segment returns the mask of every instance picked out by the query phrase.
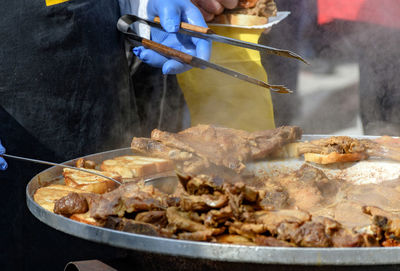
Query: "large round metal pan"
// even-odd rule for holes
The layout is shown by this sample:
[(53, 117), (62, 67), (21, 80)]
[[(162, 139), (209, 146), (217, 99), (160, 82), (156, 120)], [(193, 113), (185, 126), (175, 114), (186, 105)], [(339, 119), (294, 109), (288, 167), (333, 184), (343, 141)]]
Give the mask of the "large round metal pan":
[[(84, 224), (47, 211), (39, 206), (33, 199), (33, 194), (38, 188), (46, 185), (61, 175), (62, 169), (58, 167), (52, 167), (37, 175), (30, 181), (26, 188), (27, 202), (28, 207), (34, 216), (44, 223), (56, 229), (71, 235), (92, 241), (127, 249), (155, 253), (216, 261), (264, 264), (305, 265), (377, 265), (400, 264), (400, 248), (395, 247), (387, 248), (289, 248), (234, 245), (187, 241), (133, 234)], [(400, 173), (400, 163), (380, 161), (367, 161), (357, 163), (325, 168), (328, 175), (343, 175), (357, 182), (374, 182), (384, 177), (388, 179), (397, 178)], [(300, 160), (285, 160), (283, 161), (263, 161), (248, 166), (258, 172), (262, 171), (272, 173), (278, 170), (291, 170), (296, 169), (304, 162)], [(99, 162), (114, 157), (133, 153), (128, 149), (120, 149), (86, 156), (86, 158)], [(319, 138), (323, 136), (302, 136), (305, 141)], [(71, 160), (64, 164), (73, 164), (75, 160)]]

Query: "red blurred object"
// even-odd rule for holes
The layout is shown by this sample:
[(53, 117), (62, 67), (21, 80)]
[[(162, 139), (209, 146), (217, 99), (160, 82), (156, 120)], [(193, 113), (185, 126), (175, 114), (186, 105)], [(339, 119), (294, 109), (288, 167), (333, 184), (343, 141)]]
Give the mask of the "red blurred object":
[(323, 24), (328, 23), (336, 19), (366, 22), (377, 24), (392, 28), (400, 28), (400, 0), (318, 0), (318, 23)]

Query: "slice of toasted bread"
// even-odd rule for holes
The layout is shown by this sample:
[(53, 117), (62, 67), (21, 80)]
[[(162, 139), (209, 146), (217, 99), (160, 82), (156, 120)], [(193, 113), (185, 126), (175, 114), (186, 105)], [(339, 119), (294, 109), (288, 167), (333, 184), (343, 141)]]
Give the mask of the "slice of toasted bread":
[[(64, 180), (66, 185), (86, 192), (98, 193), (101, 194), (112, 190), (116, 188), (117, 184), (111, 180), (92, 174), (73, 169), (68, 168), (64, 168), (63, 171)], [(90, 171), (96, 172), (112, 178), (118, 181), (121, 181), (121, 176), (118, 174), (110, 172), (106, 172), (94, 170), (91, 169)]]
[(85, 192), (78, 189), (63, 185), (56, 184), (52, 185), (40, 188), (35, 192), (34, 197), (35, 202), (45, 209), (51, 212), (53, 212), (55, 201), (67, 195), (72, 192), (80, 193)]
[(320, 164), (329, 164), (341, 162), (354, 162), (366, 159), (369, 157), (366, 153), (348, 153), (342, 154), (334, 152), (327, 154), (305, 153), (304, 156), (305, 161)]
[(90, 212), (85, 212), (87, 213), (76, 214), (72, 214), (74, 215), (70, 216), (70, 219), (83, 223), (85, 223), (91, 225), (98, 226), (102, 226), (104, 225), (104, 221), (97, 219), (93, 218), (90, 216)]
[(123, 179), (124, 178), (134, 178), (152, 175), (163, 172), (173, 170), (174, 166), (173, 162), (170, 160), (158, 158), (139, 156), (120, 156), (112, 159), (103, 161), (100, 167), (103, 171), (116, 173), (121, 175)]

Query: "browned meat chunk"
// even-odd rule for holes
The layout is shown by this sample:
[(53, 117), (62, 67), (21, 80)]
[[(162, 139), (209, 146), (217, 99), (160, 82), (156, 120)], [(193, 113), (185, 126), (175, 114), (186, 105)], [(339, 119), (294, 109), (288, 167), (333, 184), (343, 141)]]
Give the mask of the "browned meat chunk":
[[(243, 222), (235, 221), (229, 225), (229, 232), (245, 236), (245, 237), (253, 239), (259, 234), (262, 234), (267, 232), (272, 235), (275, 235), (279, 233), (278, 230), (282, 224), (292, 224), (296, 227), (290, 229), (292, 233), (295, 228), (297, 231), (297, 226), (311, 219), (311, 217), (308, 213), (296, 210), (281, 210), (277, 211), (257, 211), (249, 214), (244, 223)], [(283, 233), (281, 228), (281, 235), (280, 240), (288, 240), (293, 237), (289, 233), (289, 237), (283, 239), (282, 235), (288, 233)]]
[(325, 232), (330, 238), (334, 247), (357, 247), (363, 245), (363, 239), (361, 234), (353, 232), (352, 230), (345, 228), (338, 222), (332, 219), (325, 217), (313, 217), (312, 221), (322, 223), (325, 227)]
[(70, 193), (66, 196), (61, 198), (55, 202), (54, 208), (54, 212), (58, 214), (61, 214), (67, 216), (80, 213), (86, 213), (88, 210), (88, 204), (85, 198), (79, 194), (72, 192), (74, 193)]
[(204, 224), (207, 226), (212, 227), (216, 227), (220, 224), (224, 223), (229, 219), (233, 218), (233, 213), (231, 207), (227, 206), (223, 208), (218, 210), (210, 210), (209, 212), (204, 215)]
[(273, 235), (278, 234), (278, 228), (281, 223), (288, 223), (301, 224), (311, 219), (311, 216), (306, 212), (298, 210), (286, 210), (268, 211), (262, 210), (264, 211), (256, 211), (250, 215), (246, 222), (255, 223), (261, 225)]
[(284, 222), (280, 224), (279, 225), (276, 230), (277, 234), (277, 239), (286, 241), (290, 241), (294, 239), (294, 236), (296, 232), (300, 225), (299, 223), (290, 223)]
[(344, 136), (335, 136), (333, 137), (325, 138), (308, 142), (301, 142), (298, 146), (298, 150), (299, 154), (309, 153), (328, 154), (334, 152), (341, 154), (350, 153), (356, 153), (365, 152), (366, 149), (362, 143), (358, 140), (350, 137)]
[(256, 244), (262, 246), (281, 247), (294, 247), (295, 245), (285, 241), (279, 240), (273, 237), (269, 237), (261, 235), (257, 235), (259, 236), (256, 236), (255, 241)]
[(226, 229), (222, 228), (210, 228), (198, 222), (196, 222), (192, 220), (191, 219), (190, 213), (186, 212), (178, 211), (180, 210), (176, 207), (169, 207), (166, 212), (167, 217), (170, 224), (174, 224), (177, 228), (177, 229), (186, 231), (191, 232), (200, 232), (211, 231), (213, 235), (216, 234), (220, 234)]
[(289, 143), (295, 142), (301, 138), (302, 134), (301, 128), (294, 126), (285, 126), (270, 130), (266, 130), (252, 133), (249, 138), (251, 147), (251, 155), (252, 159), (259, 159), (267, 157), (275, 151), (280, 148)]
[(105, 219), (111, 215), (117, 215), (121, 217), (127, 212), (128, 213), (143, 211), (158, 210), (168, 208), (167, 196), (158, 192), (151, 186), (143, 186), (133, 183), (127, 183), (108, 193), (100, 195), (99, 199), (90, 204), (90, 215), (95, 218)]
[(133, 150), (153, 156), (171, 159), (177, 162), (180, 169), (186, 173), (193, 174), (200, 173), (200, 171), (214, 166), (231, 170), (237, 173), (242, 173), (245, 168), (245, 162), (266, 157), (273, 152), (288, 143), (293, 142), (301, 138), (302, 130), (298, 127), (281, 127), (276, 129), (251, 133), (244, 131), (207, 125), (199, 125), (190, 128), (178, 133), (172, 133), (161, 131), (156, 129), (152, 131), (151, 139), (139, 138), (133, 138), (131, 146)]
[(159, 227), (163, 227), (167, 226), (168, 223), (165, 211), (149, 211), (147, 212), (142, 212), (137, 214), (135, 218), (135, 221), (152, 224)]
[(260, 203), (260, 205), (264, 210), (273, 209), (283, 209), (288, 207), (289, 205), (289, 195), (287, 191), (285, 190), (279, 189), (275, 190), (267, 190), (265, 194), (265, 196)]
[(206, 161), (214, 164), (218, 166), (223, 166), (239, 172), (245, 167), (242, 161), (246, 160), (250, 150), (244, 139), (229, 134), (217, 133), (220, 131), (211, 126), (205, 125), (201, 125), (187, 129), (177, 134), (160, 131), (156, 129), (152, 131), (151, 138), (161, 142), (167, 146), (192, 153), (194, 153)]
[(76, 162), (76, 167), (80, 168), (95, 169), (96, 167), (96, 163), (94, 161), (83, 159), (85, 158), (79, 158)]
[(159, 231), (157, 227), (147, 223), (139, 222), (135, 221), (131, 219), (109, 216), (106, 221), (104, 227), (122, 231), (139, 234), (149, 235), (154, 236), (158, 236), (160, 235)]
[(210, 176), (206, 175), (198, 175), (195, 177), (187, 176), (179, 174), (178, 173), (179, 180), (182, 186), (184, 187), (185, 191), (192, 195), (214, 194), (214, 191), (219, 191), (221, 190), (221, 186), (223, 182), (223, 179), (219, 178), (214, 178)]
[(377, 207), (369, 206), (365, 206), (363, 209), (364, 213), (365, 213), (372, 216), (373, 218), (373, 224), (375, 225), (384, 231), (386, 235), (392, 238), (396, 237), (400, 237), (400, 216), (383, 210)]
[(332, 234), (331, 241), (332, 239), (332, 245), (335, 247), (358, 247), (362, 245), (363, 243), (363, 239), (362, 235), (353, 232), (347, 229), (341, 228), (340, 228)]
[(244, 223), (236, 221), (229, 226), (229, 233), (232, 234), (237, 234), (253, 240), (254, 240), (257, 235), (260, 234), (264, 233), (268, 230), (267, 226), (263, 224), (249, 223)]
[(323, 224), (316, 222), (307, 222), (300, 226), (294, 234), (293, 240), (297, 245), (305, 247), (328, 247), (332, 244), (325, 232), (325, 228)]
[(195, 195), (182, 195), (180, 205), (181, 208), (186, 211), (207, 211), (211, 209), (216, 209), (221, 208), (227, 205), (228, 201), (228, 197), (220, 193), (217, 192), (212, 195), (204, 194), (199, 196)]
[[(87, 211), (77, 203), (81, 201), (88, 205), (90, 211), (85, 213), (86, 217), (99, 221), (112, 229), (179, 239), (247, 245), (290, 247), (296, 246), (315, 247), (396, 246), (400, 244), (400, 216), (396, 206), (400, 204), (400, 180), (377, 184), (357, 185), (337, 179), (329, 179), (322, 170), (305, 164), (299, 169), (286, 174), (256, 177), (243, 171), (244, 163), (255, 159), (267, 157), (278, 148), (300, 137), (302, 131), (295, 127), (284, 127), (273, 130), (252, 133), (206, 125), (201, 125), (175, 134), (154, 130), (151, 139), (135, 138), (132, 143), (132, 148), (151, 155), (172, 159), (178, 164), (178, 174), (181, 185), (175, 195), (166, 195), (150, 186), (145, 186), (140, 182), (123, 184), (116, 190), (103, 194), (92, 194), (70, 195), (58, 201), (57, 212), (68, 215), (74, 212)], [(366, 143), (344, 137), (338, 137), (299, 145), (306, 151), (318, 150), (324, 152), (350, 153), (365, 151)], [(202, 174), (189, 175), (181, 168), (193, 172), (200, 169)], [(371, 207), (370, 201), (377, 207)]]
[(368, 215), (373, 216), (378, 216), (385, 217), (389, 219), (393, 219), (400, 218), (400, 216), (384, 210), (380, 208), (373, 206), (363, 206), (362, 209), (363, 212)]
[[(169, 154), (169, 152), (177, 150), (170, 148), (167, 147), (163, 144), (157, 141), (147, 138), (140, 138), (134, 137), (131, 143), (131, 146), (132, 150), (137, 151), (135, 152), (146, 154), (150, 156), (153, 156), (166, 159), (170, 159)], [(189, 153), (184, 153), (186, 154), (182, 154), (181, 153), (182, 157), (176, 156), (174, 160), (185, 160), (190, 159), (192, 155)]]
[[(224, 193), (228, 196), (229, 200), (229, 205), (235, 218), (241, 221), (243, 213), (247, 211), (249, 205), (244, 204), (251, 204), (257, 209), (261, 209), (259, 202), (265, 195), (264, 191), (255, 189), (248, 186), (241, 182), (238, 182), (234, 184), (226, 183), (223, 185), (223, 189)], [(252, 205), (251, 209), (254, 210)]]
[(342, 183), (340, 180), (331, 180), (320, 170), (305, 163), (301, 168), (288, 175), (277, 177), (280, 179), (274, 180), (284, 187), (288, 194), (290, 200), (288, 200), (289, 206), (295, 206), (301, 209), (306, 210), (313, 211), (320, 208), (322, 206), (335, 201), (336, 194), (337, 194)]

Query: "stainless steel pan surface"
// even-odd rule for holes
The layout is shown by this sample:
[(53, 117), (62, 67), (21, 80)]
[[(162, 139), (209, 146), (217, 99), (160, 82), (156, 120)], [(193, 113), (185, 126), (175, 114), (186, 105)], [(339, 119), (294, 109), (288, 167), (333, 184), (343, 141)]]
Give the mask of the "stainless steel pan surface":
[[(61, 176), (62, 169), (58, 167), (51, 167), (32, 178), (26, 187), (27, 205), (34, 216), (47, 225), (65, 233), (88, 240), (127, 249), (155, 253), (224, 262), (235, 262), (261, 264), (308, 265), (334, 265), (338, 266), (359, 265), (379, 265), (400, 264), (400, 248), (395, 247), (385, 248), (289, 248), (233, 245), (179, 240), (128, 233), (84, 224), (47, 211), (38, 205), (33, 199), (33, 195), (36, 190)], [(357, 183), (377, 182), (383, 178), (387, 180), (399, 177), (400, 173), (400, 163), (385, 161), (371, 160), (352, 164), (348, 163), (340, 166), (325, 167), (324, 170), (328, 176), (341, 176)], [(297, 169), (304, 161), (296, 159), (277, 161), (261, 161), (247, 166), (253, 170), (265, 174), (274, 174), (274, 172), (285, 170), (289, 171)], [(85, 158), (98, 162), (121, 155), (133, 154), (130, 149), (120, 149), (86, 156)], [(325, 136), (303, 136), (303, 140), (314, 140)], [(73, 166), (75, 159), (64, 163)]]

